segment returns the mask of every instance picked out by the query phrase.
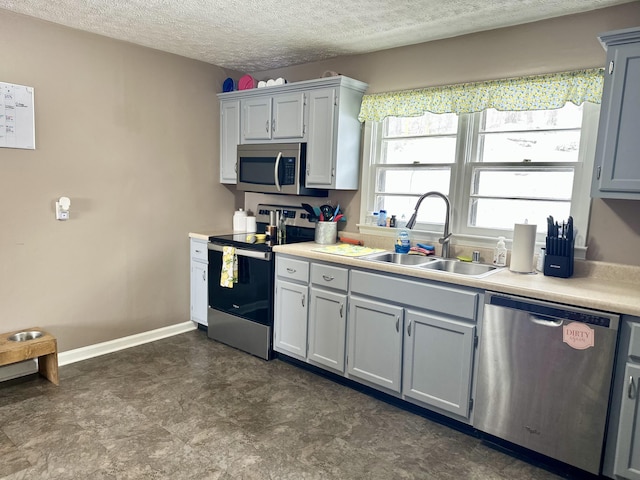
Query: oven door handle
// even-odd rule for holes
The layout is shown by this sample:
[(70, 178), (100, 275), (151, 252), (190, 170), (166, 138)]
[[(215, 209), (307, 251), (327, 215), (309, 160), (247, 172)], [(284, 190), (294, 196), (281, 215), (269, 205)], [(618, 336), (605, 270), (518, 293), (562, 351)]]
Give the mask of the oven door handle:
[[(269, 261), (271, 260), (271, 252), (265, 252), (249, 250), (241, 249), (236, 248), (235, 252), (237, 256), (240, 256), (252, 258), (260, 260)], [(219, 252), (223, 252), (223, 245), (216, 244), (212, 243), (208, 243), (208, 249), (214, 251)]]

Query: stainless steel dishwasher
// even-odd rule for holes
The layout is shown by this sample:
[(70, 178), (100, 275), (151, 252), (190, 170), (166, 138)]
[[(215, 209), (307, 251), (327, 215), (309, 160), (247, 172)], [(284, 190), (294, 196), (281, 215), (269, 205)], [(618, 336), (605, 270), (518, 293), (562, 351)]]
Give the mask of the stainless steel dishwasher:
[(616, 315), (518, 297), (487, 292), (479, 351), (478, 375), (473, 426), (479, 430), (595, 474), (600, 473), (619, 319)]

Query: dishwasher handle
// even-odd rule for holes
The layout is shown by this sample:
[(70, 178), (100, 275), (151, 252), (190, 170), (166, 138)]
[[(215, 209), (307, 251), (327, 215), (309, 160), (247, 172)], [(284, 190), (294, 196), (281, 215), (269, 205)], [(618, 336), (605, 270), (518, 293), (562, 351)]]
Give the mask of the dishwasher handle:
[(553, 317), (549, 317), (537, 315), (530, 315), (529, 317), (530, 321), (538, 325), (550, 327), (558, 327), (562, 326), (564, 322), (562, 319), (558, 319)]

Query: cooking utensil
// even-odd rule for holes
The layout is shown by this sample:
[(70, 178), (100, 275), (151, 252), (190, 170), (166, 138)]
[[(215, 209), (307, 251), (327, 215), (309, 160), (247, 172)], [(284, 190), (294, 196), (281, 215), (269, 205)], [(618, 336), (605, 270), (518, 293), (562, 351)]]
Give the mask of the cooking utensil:
[(313, 222), (317, 221), (319, 216), (316, 212), (314, 207), (307, 203), (302, 203), (301, 205), (309, 215), (308, 217), (309, 221)]
[(339, 214), (339, 215), (333, 217), (333, 222), (337, 222), (341, 220), (344, 216), (343, 214)]
[(334, 209), (331, 205), (329, 205), (325, 204), (320, 207), (320, 210), (323, 215), (324, 219), (324, 221), (331, 221), (333, 217)]

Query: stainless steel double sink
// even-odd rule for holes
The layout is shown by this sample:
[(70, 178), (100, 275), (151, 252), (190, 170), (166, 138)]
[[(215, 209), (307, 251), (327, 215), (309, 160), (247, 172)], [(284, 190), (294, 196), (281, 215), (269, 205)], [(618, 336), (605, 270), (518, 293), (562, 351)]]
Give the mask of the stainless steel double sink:
[(419, 268), (427, 270), (443, 272), (477, 278), (481, 278), (501, 270), (501, 268), (493, 265), (460, 261), (455, 259), (445, 259), (445, 258), (403, 254), (388, 252), (380, 252), (360, 257), (360, 259), (375, 262), (400, 265)]

